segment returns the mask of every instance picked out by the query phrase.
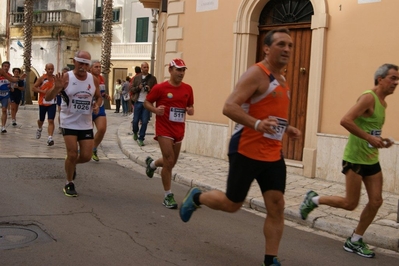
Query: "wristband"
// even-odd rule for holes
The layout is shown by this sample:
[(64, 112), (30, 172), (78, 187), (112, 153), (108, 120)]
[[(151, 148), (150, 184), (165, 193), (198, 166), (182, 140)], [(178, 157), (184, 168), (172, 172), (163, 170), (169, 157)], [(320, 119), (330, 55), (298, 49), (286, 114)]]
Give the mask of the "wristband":
[(255, 131), (257, 131), (257, 128), (261, 121), (262, 120), (257, 120), (254, 127)]

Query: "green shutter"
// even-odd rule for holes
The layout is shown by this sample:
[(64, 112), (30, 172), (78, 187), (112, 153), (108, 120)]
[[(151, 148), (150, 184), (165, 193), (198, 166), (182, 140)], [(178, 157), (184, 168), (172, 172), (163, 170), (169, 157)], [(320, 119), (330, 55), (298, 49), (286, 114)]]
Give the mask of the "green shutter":
[(149, 18), (147, 17), (143, 18), (137, 18), (136, 33), (136, 42), (148, 42), (148, 34)]

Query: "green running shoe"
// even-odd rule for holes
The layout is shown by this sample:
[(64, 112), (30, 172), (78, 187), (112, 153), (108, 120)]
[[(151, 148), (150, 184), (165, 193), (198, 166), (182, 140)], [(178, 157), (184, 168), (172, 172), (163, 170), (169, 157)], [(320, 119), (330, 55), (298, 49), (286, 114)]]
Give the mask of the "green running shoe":
[(300, 212), (301, 218), (304, 220), (306, 220), (308, 216), (311, 211), (318, 207), (312, 200), (312, 198), (317, 196), (319, 195), (315, 192), (311, 190), (306, 193), (304, 200), (300, 206), (299, 210)]
[(136, 142), (138, 138), (138, 134), (137, 133), (133, 133), (133, 138)]
[(148, 156), (145, 161), (146, 163), (146, 175), (150, 178), (152, 178), (156, 169), (155, 167), (155, 169), (151, 168), (151, 166), (150, 165), (152, 161), (155, 161), (150, 157)]
[(174, 198), (174, 194), (172, 193), (168, 194), (164, 199), (163, 204), (166, 208), (173, 209), (177, 209), (178, 205)]
[(92, 156), (92, 160), (96, 161), (97, 163), (99, 160), (99, 158), (97, 154), (97, 151), (93, 151)]
[(143, 140), (138, 139), (137, 142), (140, 147), (145, 146), (144, 142), (143, 141)]
[(355, 253), (363, 257), (370, 258), (371, 258), (375, 257), (375, 253), (371, 250), (369, 248), (367, 244), (363, 242), (362, 238), (358, 240), (360, 241), (353, 242), (351, 241), (351, 237), (348, 237), (346, 241), (343, 246), (344, 250), (352, 253)]

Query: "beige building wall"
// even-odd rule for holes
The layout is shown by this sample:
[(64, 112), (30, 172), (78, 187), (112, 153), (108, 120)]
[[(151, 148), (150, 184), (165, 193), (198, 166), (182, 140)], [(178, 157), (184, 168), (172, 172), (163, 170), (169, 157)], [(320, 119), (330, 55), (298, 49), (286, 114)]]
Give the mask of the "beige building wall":
[[(395, 12), (399, 7), (399, 1), (383, 1), (372, 3), (362, 4), (357, 0), (340, 1), (336, 0), (311, 0), (314, 11), (311, 23), (312, 34), (311, 63), (309, 72), (308, 103), (303, 161), (288, 161), (289, 171), (311, 177), (315, 177), (344, 182), (343, 176), (340, 172), (342, 156), (348, 134), (339, 124), (341, 118), (364, 90), (371, 89), (374, 83), (373, 75), (378, 66), (388, 62), (399, 64), (398, 56), (395, 52), (399, 37), (390, 25), (395, 25)], [(157, 41), (157, 72), (160, 77), (168, 78), (167, 63), (173, 58), (182, 57), (188, 65), (185, 81), (194, 87), (195, 99), (195, 115), (187, 119), (186, 136), (182, 147), (184, 151), (226, 159), (227, 147), (234, 124), (222, 114), (223, 104), (239, 77), (251, 64), (255, 63), (259, 15), (269, 0), (218, 0), (218, 9), (204, 12), (196, 12), (196, 0), (168, 0), (168, 13), (159, 13), (159, 35)], [(399, 187), (398, 144), (391, 148), (381, 151), (381, 163), (384, 173), (384, 190), (399, 193)], [(399, 124), (394, 120), (399, 108), (395, 103), (399, 97), (397, 93), (388, 97), (387, 117), (382, 136), (392, 136), (399, 141)], [(145, 5), (149, 3), (154, 4), (155, 0), (139, 0)]]

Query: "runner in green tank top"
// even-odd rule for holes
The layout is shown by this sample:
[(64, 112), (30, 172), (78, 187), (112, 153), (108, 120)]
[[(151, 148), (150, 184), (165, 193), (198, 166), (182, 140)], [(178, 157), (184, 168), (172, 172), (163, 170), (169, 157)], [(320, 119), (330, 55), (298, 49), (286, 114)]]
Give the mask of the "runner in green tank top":
[(345, 115), (341, 120), (341, 125), (349, 131), (350, 135), (344, 152), (342, 173), (346, 175), (346, 193), (345, 197), (337, 196), (320, 196), (315, 192), (311, 190), (307, 193), (303, 202), (300, 207), (300, 212), (302, 219), (306, 219), (311, 211), (320, 205), (326, 205), (351, 211), (355, 209), (358, 205), (361, 193), (362, 181), (367, 191), (369, 200), (360, 217), (359, 222), (352, 235), (348, 237), (343, 247), (345, 251), (351, 252), (367, 258), (372, 258), (376, 255), (363, 241), (363, 235), (375, 217), (383, 201), (382, 196), (382, 191), (383, 177), (379, 161), (379, 148), (390, 148), (394, 143), (394, 139), (383, 138), (381, 134), (383, 125), (385, 121), (385, 111), (387, 104), (385, 100), (386, 96), (393, 94), (399, 81), (399, 77), (398, 66), (391, 64), (385, 64), (378, 68), (374, 75), (375, 85), (373, 89), (365, 91), (359, 98), (357, 102)]

